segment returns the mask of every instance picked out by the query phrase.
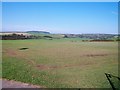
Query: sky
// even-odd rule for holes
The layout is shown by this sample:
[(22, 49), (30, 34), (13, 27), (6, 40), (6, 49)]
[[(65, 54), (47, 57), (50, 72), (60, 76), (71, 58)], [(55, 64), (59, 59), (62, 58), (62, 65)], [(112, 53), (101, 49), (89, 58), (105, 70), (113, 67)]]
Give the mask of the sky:
[(2, 31), (23, 31), (21, 32), (28, 31), (48, 31), (52, 33), (69, 33), (73, 34), (90, 33), (97, 33), (114, 34), (118, 33), (118, 3), (116, 2), (2, 2)]

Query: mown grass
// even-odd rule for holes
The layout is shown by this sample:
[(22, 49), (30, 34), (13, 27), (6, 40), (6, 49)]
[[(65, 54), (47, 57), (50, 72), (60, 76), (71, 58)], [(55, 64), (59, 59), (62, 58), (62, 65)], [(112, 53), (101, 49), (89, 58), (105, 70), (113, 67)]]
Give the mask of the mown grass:
[(0, 78), (2, 78), (2, 40), (0, 40)]
[[(74, 88), (111, 88), (111, 87), (104, 73), (110, 73), (116, 76), (118, 75), (118, 46), (117, 42), (83, 42), (79, 39), (71, 38), (73, 39), (61, 39), (45, 40), (41, 39), (37, 40), (3, 40), (3, 52), (2, 50), (3, 58), (2, 64), (3, 70), (3, 78), (11, 79), (24, 82), (40, 85), (51, 88), (63, 88), (67, 87)], [(24, 48), (24, 47), (29, 49), (25, 50), (19, 50), (20, 48)]]

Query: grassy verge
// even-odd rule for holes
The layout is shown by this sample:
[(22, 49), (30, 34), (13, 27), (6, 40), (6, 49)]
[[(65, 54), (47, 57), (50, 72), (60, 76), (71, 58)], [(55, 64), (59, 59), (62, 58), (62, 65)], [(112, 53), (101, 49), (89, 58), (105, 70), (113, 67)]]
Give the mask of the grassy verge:
[[(111, 87), (107, 80), (107, 79), (104, 73), (110, 73), (116, 76), (118, 75), (118, 57), (117, 50), (118, 44), (115, 42), (81, 42), (81, 40), (72, 38), (73, 39), (61, 39), (45, 40), (39, 39), (41, 40), (3, 40), (3, 59), (2, 63), (3, 73), (3, 78), (12, 79), (17, 81), (21, 81), (26, 83), (30, 83), (38, 85), (40, 85), (51, 88), (64, 88), (68, 87), (75, 88), (109, 88)], [(23, 47), (27, 47), (29, 49), (25, 50), (21, 50), (19, 49)]]

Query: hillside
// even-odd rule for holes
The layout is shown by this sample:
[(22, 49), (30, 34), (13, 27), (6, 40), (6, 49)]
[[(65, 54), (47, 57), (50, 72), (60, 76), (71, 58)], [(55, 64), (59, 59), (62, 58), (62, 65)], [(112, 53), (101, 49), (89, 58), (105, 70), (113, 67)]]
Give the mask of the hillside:
[(50, 34), (50, 32), (42, 31), (28, 31), (25, 33), (34, 34)]

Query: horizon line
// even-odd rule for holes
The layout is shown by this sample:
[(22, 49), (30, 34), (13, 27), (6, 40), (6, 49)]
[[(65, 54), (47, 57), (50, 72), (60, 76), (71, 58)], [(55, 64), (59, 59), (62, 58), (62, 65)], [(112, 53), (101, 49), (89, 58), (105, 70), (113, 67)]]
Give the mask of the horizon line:
[[(42, 31), (45, 32), (49, 32), (51, 34), (120, 34), (120, 33), (52, 33), (48, 31)], [(0, 33), (27, 33), (29, 31), (0, 31)]]

